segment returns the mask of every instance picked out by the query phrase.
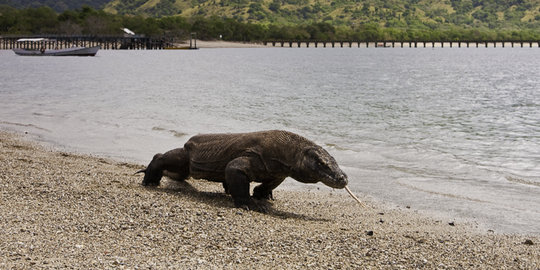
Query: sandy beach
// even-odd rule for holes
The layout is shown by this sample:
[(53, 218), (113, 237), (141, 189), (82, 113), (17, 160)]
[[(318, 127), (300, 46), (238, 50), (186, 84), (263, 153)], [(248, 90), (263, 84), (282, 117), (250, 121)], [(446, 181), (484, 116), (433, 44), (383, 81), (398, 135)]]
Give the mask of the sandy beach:
[(0, 269), (74, 268), (79, 269), (290, 269), (413, 269), (540, 269), (540, 240), (539, 236), (505, 235), (480, 230), (473, 225), (422, 216), (413, 209), (404, 206), (394, 209), (388, 209), (366, 201), (368, 208), (362, 208), (343, 191), (292, 191), (279, 188), (274, 192), (273, 210), (265, 214), (234, 208), (230, 196), (223, 194), (221, 184), (191, 179), (181, 184), (165, 179), (159, 188), (145, 188), (140, 185), (141, 176), (132, 174), (143, 166), (139, 164), (128, 164), (104, 158), (61, 152), (46, 148), (30, 141), (22, 134), (0, 132), (0, 200)]

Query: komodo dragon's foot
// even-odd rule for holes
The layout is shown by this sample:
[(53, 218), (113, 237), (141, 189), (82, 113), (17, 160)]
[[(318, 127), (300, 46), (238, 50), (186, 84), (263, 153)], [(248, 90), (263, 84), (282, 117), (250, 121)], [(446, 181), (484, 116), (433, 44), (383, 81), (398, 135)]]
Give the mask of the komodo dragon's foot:
[(250, 200), (242, 203), (235, 203), (235, 206), (242, 209), (255, 211), (263, 213), (268, 213), (270, 210), (272, 205), (266, 200), (261, 200), (253, 199), (251, 198)]

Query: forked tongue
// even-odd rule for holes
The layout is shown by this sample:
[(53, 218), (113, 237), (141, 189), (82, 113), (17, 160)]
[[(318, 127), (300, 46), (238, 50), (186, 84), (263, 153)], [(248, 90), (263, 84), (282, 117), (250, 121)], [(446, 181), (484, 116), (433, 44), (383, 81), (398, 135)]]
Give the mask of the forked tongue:
[(346, 186), (344, 187), (347, 192), (351, 195), (351, 198), (352, 196), (354, 200), (355, 199), (362, 207), (366, 207), (366, 205), (356, 197), (348, 187), (349, 186)]

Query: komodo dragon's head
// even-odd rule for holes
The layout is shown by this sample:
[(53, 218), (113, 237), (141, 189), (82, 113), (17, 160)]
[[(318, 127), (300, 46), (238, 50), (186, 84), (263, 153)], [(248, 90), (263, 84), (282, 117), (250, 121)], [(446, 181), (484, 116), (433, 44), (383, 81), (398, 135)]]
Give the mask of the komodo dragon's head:
[(348, 183), (348, 177), (339, 167), (335, 159), (325, 150), (319, 146), (311, 147), (305, 150), (303, 156), (298, 165), (297, 175), (294, 178), (302, 182), (312, 183), (321, 182), (326, 185), (333, 188), (341, 189), (346, 187)]
[(158, 186), (163, 175), (163, 171), (159, 168), (159, 164), (158, 159), (162, 157), (164, 155), (160, 154), (156, 154), (153, 158), (149, 165), (144, 169), (137, 171), (136, 174), (139, 173), (145, 173), (144, 178), (142, 184), (142, 185), (147, 186)]

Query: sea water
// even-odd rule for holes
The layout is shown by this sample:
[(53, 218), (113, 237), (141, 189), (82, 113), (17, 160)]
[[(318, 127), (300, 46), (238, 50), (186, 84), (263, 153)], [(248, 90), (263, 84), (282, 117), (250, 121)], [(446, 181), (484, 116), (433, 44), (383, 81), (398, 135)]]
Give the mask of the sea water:
[[(96, 57), (20, 57), (9, 51), (0, 51), (0, 126), (6, 129), (25, 131), (39, 140), (73, 151), (147, 164), (155, 153), (182, 146), (192, 135), (204, 133), (241, 132), (274, 129), (283, 129), (301, 134), (326, 148), (349, 176), (351, 188), (365, 200), (385, 203), (394, 207), (408, 207), (435, 215), (444, 220), (470, 220), (483, 228), (503, 232), (540, 234), (540, 66), (540, 50), (536, 48), (393, 48), (258, 48), (254, 49), (203, 49), (195, 51), (99, 51)], [(325, 188), (322, 184), (313, 186), (300, 184), (289, 178), (281, 188)]]

